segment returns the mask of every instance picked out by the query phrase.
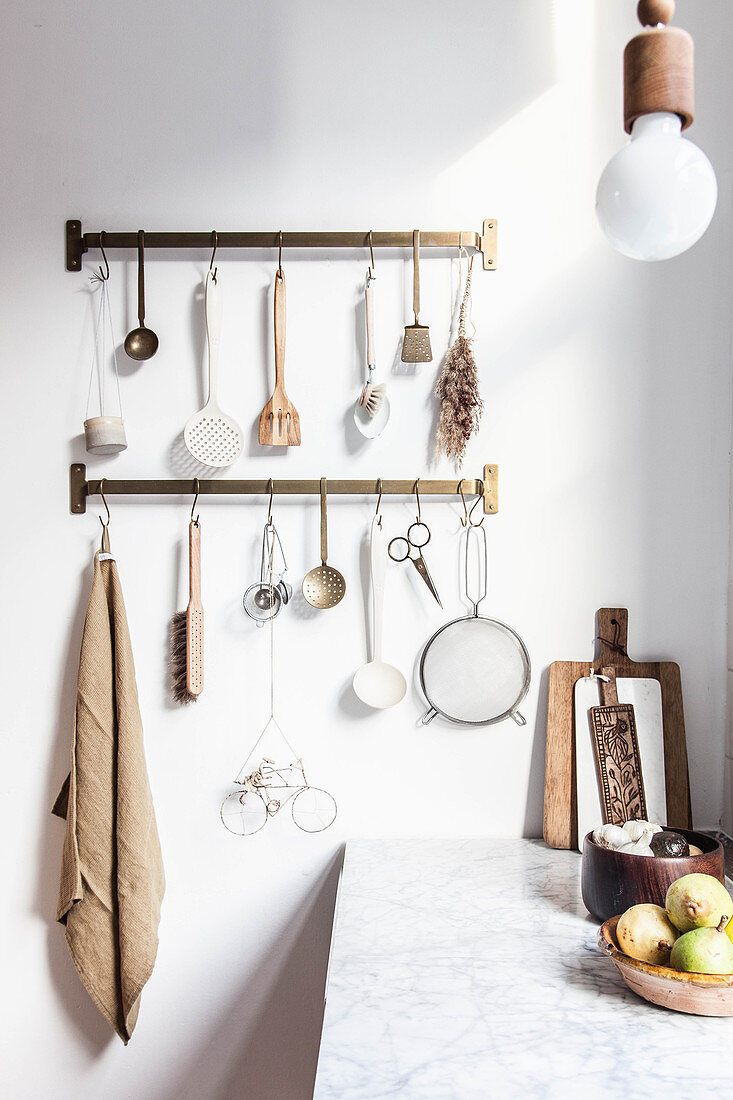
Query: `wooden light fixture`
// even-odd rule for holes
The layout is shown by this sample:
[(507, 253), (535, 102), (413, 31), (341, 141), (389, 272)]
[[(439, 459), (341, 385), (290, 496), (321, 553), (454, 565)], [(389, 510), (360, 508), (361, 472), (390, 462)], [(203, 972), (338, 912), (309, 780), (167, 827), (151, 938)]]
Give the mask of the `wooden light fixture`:
[(595, 205), (602, 229), (617, 250), (632, 258), (646, 260), (668, 259), (685, 251), (701, 237), (712, 219), (717, 199), (717, 185), (711, 164), (703, 152), (680, 134), (692, 124), (694, 113), (694, 43), (688, 32), (668, 25), (675, 11), (675, 0), (639, 0), (636, 13), (644, 29), (627, 43), (624, 54), (624, 128), (632, 136), (629, 144), (612, 158), (600, 178)]
[(624, 52), (624, 124), (627, 133), (631, 133), (633, 124), (639, 116), (659, 112), (669, 112), (680, 116), (682, 131), (690, 126), (694, 117), (694, 41), (687, 31), (668, 25), (675, 12), (675, 0), (639, 0), (637, 14), (644, 30), (629, 41)]

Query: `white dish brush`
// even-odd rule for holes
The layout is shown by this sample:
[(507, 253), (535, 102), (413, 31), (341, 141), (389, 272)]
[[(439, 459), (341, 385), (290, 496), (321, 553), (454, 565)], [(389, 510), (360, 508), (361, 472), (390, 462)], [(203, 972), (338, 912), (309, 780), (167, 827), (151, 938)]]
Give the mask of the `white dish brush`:
[(375, 278), (370, 268), (367, 274), (365, 293), (366, 330), (367, 338), (367, 357), (368, 377), (354, 408), (354, 420), (359, 431), (367, 438), (374, 438), (381, 434), (389, 419), (390, 407), (386, 392), (386, 384), (382, 383), (375, 385), (373, 381), (375, 369), (374, 312), (374, 289), (372, 285)]

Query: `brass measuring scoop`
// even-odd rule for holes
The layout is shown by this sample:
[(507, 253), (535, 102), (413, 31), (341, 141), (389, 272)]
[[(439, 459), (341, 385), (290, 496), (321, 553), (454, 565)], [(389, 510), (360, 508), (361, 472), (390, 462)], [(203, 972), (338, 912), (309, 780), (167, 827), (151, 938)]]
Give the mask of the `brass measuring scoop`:
[(327, 564), (327, 481), (323, 477), (320, 481), (320, 503), (321, 565), (314, 568), (304, 578), (302, 588), (304, 598), (313, 606), (319, 609), (326, 609), (336, 606), (344, 598), (346, 586), (344, 578), (339, 571)]

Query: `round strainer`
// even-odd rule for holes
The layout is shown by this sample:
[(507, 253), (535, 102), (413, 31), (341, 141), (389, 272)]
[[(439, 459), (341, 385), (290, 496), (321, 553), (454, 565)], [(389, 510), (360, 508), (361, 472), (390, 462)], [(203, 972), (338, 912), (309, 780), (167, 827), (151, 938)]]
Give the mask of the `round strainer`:
[[(466, 595), (473, 608), (473, 614), (456, 619), (441, 627), (426, 644), (420, 663), (420, 679), (423, 692), (430, 706), (422, 720), (425, 724), (438, 714), (452, 722), (464, 725), (490, 725), (510, 717), (520, 726), (527, 722), (517, 709), (529, 689), (531, 673), (529, 654), (521, 638), (507, 624), (478, 615), (478, 608), (486, 593), (486, 538), (484, 528), (470, 526), (466, 541)], [(469, 548), (472, 538), (480, 538), (483, 554), (482, 587), (475, 602), (469, 592), (468, 562)]]
[(193, 457), (202, 464), (214, 467), (228, 466), (239, 457), (243, 446), (243, 437), (239, 425), (219, 407), (216, 396), (222, 310), (221, 291), (218, 282), (219, 276), (210, 270), (207, 275), (205, 294), (205, 307), (209, 354), (209, 394), (206, 406), (189, 419), (184, 430), (185, 445)]
[(304, 578), (302, 588), (303, 594), (308, 603), (319, 609), (327, 609), (337, 605), (344, 597), (346, 588), (345, 581), (339, 571), (327, 564), (327, 512), (326, 479), (322, 478), (320, 482), (321, 509), (321, 565), (314, 568)]
[(277, 616), (284, 602), (279, 586), (261, 581), (247, 587), (243, 597), (243, 606), (246, 613), (253, 619), (259, 623), (263, 623)]
[[(287, 565), (280, 538), (269, 513), (263, 531), (261, 558), (260, 580), (249, 586), (243, 595), (243, 609), (260, 626), (265, 622), (275, 618), (283, 606), (288, 603), (292, 594), (292, 588), (283, 578)], [(275, 570), (275, 556), (277, 552), (279, 569)]]

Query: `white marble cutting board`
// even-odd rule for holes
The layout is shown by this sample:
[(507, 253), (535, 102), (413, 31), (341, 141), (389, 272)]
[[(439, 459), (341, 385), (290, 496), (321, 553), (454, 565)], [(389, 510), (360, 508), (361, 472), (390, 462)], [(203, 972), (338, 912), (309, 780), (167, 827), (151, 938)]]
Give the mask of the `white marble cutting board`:
[[(618, 699), (620, 703), (632, 704), (634, 708), (645, 793), (648, 820), (662, 824), (667, 822), (663, 737), (661, 687), (658, 680), (620, 676), (617, 680)], [(578, 825), (578, 846), (582, 849), (583, 839), (588, 832), (603, 823), (600, 789), (594, 748), (590, 709), (601, 704), (599, 679), (585, 677), (576, 682), (574, 693)]]

